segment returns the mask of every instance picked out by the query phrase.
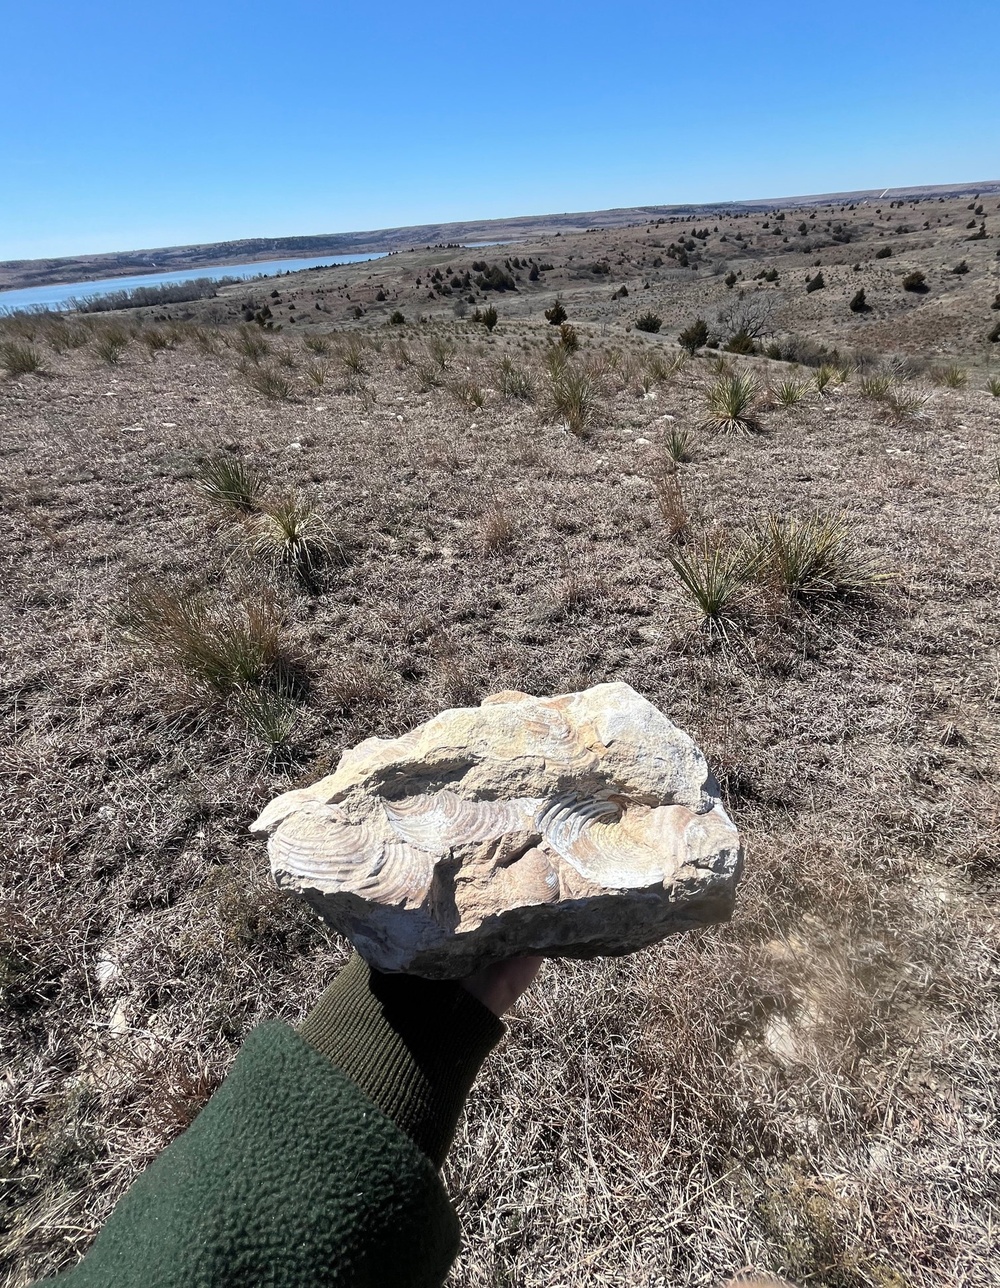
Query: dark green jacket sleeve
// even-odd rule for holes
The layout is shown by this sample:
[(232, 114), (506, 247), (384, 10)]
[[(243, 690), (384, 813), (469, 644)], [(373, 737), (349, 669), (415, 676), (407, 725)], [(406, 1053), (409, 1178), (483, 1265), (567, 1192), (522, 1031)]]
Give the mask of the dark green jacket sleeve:
[(458, 1223), (436, 1170), (445, 1155), (467, 1091), (483, 1058), (502, 1033), (502, 1024), (457, 984), (375, 975), (355, 956), (298, 1032), (279, 1022), (263, 1024), (250, 1035), (224, 1083), (189, 1129), (157, 1158), (123, 1198), (81, 1263), (52, 1282), (66, 1288), (314, 1288), (324, 1284), (360, 1288), (438, 1288), (458, 1250)]

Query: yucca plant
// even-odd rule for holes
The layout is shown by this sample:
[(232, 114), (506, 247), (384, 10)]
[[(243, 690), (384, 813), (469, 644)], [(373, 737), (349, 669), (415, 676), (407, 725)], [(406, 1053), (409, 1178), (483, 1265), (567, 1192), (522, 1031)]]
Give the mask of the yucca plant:
[(785, 377), (774, 389), (774, 399), (780, 406), (789, 406), (796, 405), (804, 399), (808, 391), (808, 386), (806, 382), (789, 377)]
[(714, 540), (706, 536), (699, 544), (668, 551), (668, 560), (683, 586), (701, 614), (700, 626), (711, 636), (726, 639), (731, 629), (738, 623), (745, 590), (756, 574), (762, 556), (759, 548), (744, 541), (733, 541), (723, 536)]
[(598, 378), (590, 371), (578, 368), (568, 363), (558, 373), (552, 376), (549, 389), (549, 402), (550, 414), (553, 419), (562, 419), (567, 429), (579, 438), (588, 437), (599, 406), (600, 387)]
[(417, 362), (414, 367), (417, 380), (418, 392), (426, 393), (443, 385), (443, 379), (438, 368), (428, 362)]
[(989, 377), (987, 381), (987, 390), (992, 396), (1000, 398), (1000, 376)]
[(209, 501), (221, 507), (243, 513), (251, 513), (256, 511), (267, 484), (266, 475), (240, 458), (229, 454), (220, 453), (211, 456), (201, 463), (196, 474), (196, 486)]
[(883, 401), (883, 407), (889, 420), (894, 423), (899, 423), (905, 420), (919, 417), (928, 401), (928, 395), (914, 390), (908, 390), (893, 386)]
[(44, 369), (41, 357), (34, 345), (28, 341), (8, 340), (0, 344), (0, 364), (11, 377), (34, 373), (41, 373)]
[(311, 589), (315, 588), (315, 574), (340, 546), (310, 500), (295, 493), (289, 493), (262, 504), (251, 538), (252, 552), (277, 566), (290, 569)]
[(324, 335), (309, 335), (303, 338), (304, 347), (311, 352), (319, 356), (324, 356), (329, 354), (331, 346), (328, 338)]
[(666, 456), (674, 465), (693, 461), (693, 453), (692, 448), (693, 440), (690, 432), (673, 424), (668, 430), (664, 437), (663, 443)]
[(306, 364), (305, 371), (306, 377), (316, 389), (322, 388), (325, 383), (328, 372), (327, 364), (320, 360), (314, 360)]
[(494, 379), (500, 396), (506, 401), (533, 401), (535, 394), (534, 384), (529, 372), (524, 368), (516, 366), (509, 355), (504, 355), (495, 366)]
[(768, 516), (756, 535), (760, 553), (757, 570), (784, 595), (794, 602), (805, 603), (828, 599), (859, 597), (868, 593), (887, 579), (877, 560), (871, 555), (859, 549), (849, 522), (841, 516), (821, 515), (804, 518), (782, 518), (773, 514)]
[(760, 391), (759, 382), (752, 372), (744, 370), (724, 372), (709, 389), (707, 399), (709, 415), (704, 424), (706, 428), (716, 432), (733, 434), (759, 432), (760, 426), (753, 413)]
[(890, 373), (879, 372), (862, 376), (858, 383), (858, 389), (861, 396), (866, 399), (874, 401), (884, 401), (894, 389), (894, 383)]
[(453, 355), (453, 347), (443, 336), (433, 335), (427, 343), (427, 353), (440, 370), (447, 370)]
[(817, 369), (814, 376), (814, 381), (816, 388), (819, 393), (823, 393), (830, 385), (839, 382), (841, 373), (837, 367), (831, 364), (823, 363)]
[(966, 370), (953, 363), (946, 367), (934, 369), (931, 373), (935, 383), (951, 388), (963, 388), (967, 384), (968, 374)]
[(264, 591), (233, 600), (212, 603), (203, 595), (190, 595), (159, 586), (142, 586), (134, 590), (122, 623), (126, 640), (146, 656), (149, 661), (181, 676), (185, 680), (216, 696), (226, 697), (246, 687), (282, 682), (285, 675), (285, 647), (282, 612), (274, 596)]
[(359, 376), (365, 374), (367, 370), (364, 354), (364, 344), (356, 337), (351, 336), (344, 344), (339, 353), (340, 360), (350, 376)]
[(657, 350), (652, 350), (646, 358), (646, 367), (651, 377), (658, 383), (667, 383), (674, 379), (684, 367), (687, 361), (687, 355), (682, 352), (669, 359)]

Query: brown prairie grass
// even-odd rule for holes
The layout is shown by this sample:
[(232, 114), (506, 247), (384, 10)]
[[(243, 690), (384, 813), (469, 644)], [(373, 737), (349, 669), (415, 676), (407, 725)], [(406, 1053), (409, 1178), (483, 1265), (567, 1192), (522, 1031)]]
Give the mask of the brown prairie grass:
[(122, 640), (151, 667), (174, 679), (185, 693), (222, 699), (250, 688), (280, 685), (288, 671), (289, 658), (284, 629), (284, 611), (272, 592), (264, 591), (221, 597), (213, 601), (207, 597), (146, 583), (134, 589), (121, 619)]
[(510, 552), (516, 543), (519, 531), (519, 525), (509, 506), (498, 500), (492, 502), (483, 509), (478, 526), (478, 537), (481, 550), (486, 554), (505, 554)]
[[(763, 572), (729, 601), (730, 647), (719, 644), (667, 559), (629, 427), (657, 439), (650, 408), (609, 378), (600, 387), (602, 435), (587, 450), (517, 397), (457, 439), (449, 397), (413, 400), (413, 377), (396, 369), (392, 343), (364, 352), (380, 405), (362, 418), (355, 393), (326, 388), (322, 416), (294, 402), (234, 408), (247, 460), (280, 490), (303, 488), (352, 532), (352, 563), (316, 596), (204, 586), (234, 573), (219, 549), (246, 525), (206, 525), (191, 502), (191, 462), (221, 434), (233, 375), (188, 332), (178, 348), (116, 370), (113, 424), (178, 424), (149, 433), (109, 433), (93, 421), (109, 376), (89, 352), (63, 351), (56, 381), (0, 382), (0, 470), (8, 561), (0, 592), (7, 620), (0, 763), (6, 865), (0, 865), (0, 1041), (9, 1075), (0, 1086), (0, 1284), (20, 1288), (75, 1261), (132, 1179), (195, 1114), (255, 1024), (274, 1015), (296, 1022), (344, 959), (345, 946), (302, 907), (272, 889), (263, 847), (246, 836), (246, 815), (276, 792), (315, 781), (365, 736), (395, 736), (449, 702), (475, 702), (498, 688), (550, 693), (626, 678), (698, 741), (746, 842), (746, 872), (731, 925), (687, 933), (627, 959), (547, 963), (477, 1082), (446, 1173), (465, 1231), (452, 1288), (712, 1288), (748, 1267), (817, 1288), (947, 1288), (993, 1282), (1000, 1011), (997, 913), (995, 678), (989, 658), (1000, 623), (990, 571), (1000, 557), (992, 511), (993, 403), (978, 386), (935, 397), (921, 414), (931, 433), (903, 433), (867, 398), (809, 399), (770, 436), (706, 436), (680, 476), (709, 532), (753, 530), (756, 515), (846, 514), (853, 548), (899, 570), (900, 591), (862, 611), (791, 610)], [(220, 665), (217, 648), (127, 642), (113, 608), (139, 570), (158, 591), (194, 584), (211, 644), (257, 595), (274, 601), (278, 637), (245, 666)], [(483, 496), (525, 515), (514, 558), (483, 560), (477, 552)], [(682, 426), (701, 422), (709, 362), (699, 359), (670, 382), (669, 410)], [(543, 394), (551, 375), (540, 333), (505, 318), (503, 340)], [(486, 368), (486, 335), (466, 346), (456, 325), (454, 368)], [(298, 679), (291, 639), (310, 656), (309, 689)], [(699, 562), (702, 528), (677, 553)], [(455, 444), (445, 469), (433, 463), (434, 444)], [(44, 345), (48, 321), (26, 320)], [(595, 326), (586, 351), (601, 358)]]
[(688, 516), (678, 471), (674, 468), (666, 471), (656, 480), (656, 492), (657, 506), (668, 541), (683, 541), (688, 525)]
[(37, 349), (30, 341), (4, 340), (0, 346), (0, 366), (13, 378), (27, 374), (37, 374), (44, 371), (43, 361)]

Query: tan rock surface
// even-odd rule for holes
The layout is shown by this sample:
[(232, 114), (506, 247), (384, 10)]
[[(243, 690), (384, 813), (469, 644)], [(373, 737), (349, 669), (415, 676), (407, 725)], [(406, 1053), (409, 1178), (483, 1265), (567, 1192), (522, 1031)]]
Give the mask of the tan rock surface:
[(729, 918), (741, 863), (738, 835), (723, 808), (703, 756), (689, 737), (629, 686), (617, 682), (547, 699), (507, 691), (487, 698), (480, 707), (447, 710), (398, 739), (368, 739), (343, 755), (335, 772), (308, 788), (284, 793), (267, 806), (251, 829), (267, 835), (275, 882), (303, 896), (378, 969), (459, 978), (497, 960), (524, 954), (585, 957), (632, 952), (677, 931)]

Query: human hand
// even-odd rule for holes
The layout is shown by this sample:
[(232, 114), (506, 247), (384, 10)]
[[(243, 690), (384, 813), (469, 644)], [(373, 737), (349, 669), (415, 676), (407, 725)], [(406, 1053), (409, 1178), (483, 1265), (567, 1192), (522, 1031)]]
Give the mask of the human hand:
[(542, 958), (538, 956), (528, 956), (511, 959), (492, 965), (461, 981), (462, 986), (498, 1017), (510, 1009), (535, 978), (541, 966)]

